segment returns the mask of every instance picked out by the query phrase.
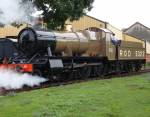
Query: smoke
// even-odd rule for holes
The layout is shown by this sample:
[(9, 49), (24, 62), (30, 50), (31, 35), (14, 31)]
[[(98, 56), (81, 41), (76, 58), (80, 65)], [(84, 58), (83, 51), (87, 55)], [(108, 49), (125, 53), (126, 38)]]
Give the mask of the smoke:
[(0, 88), (3, 88), (8, 90), (11, 89), (21, 89), (24, 85), (29, 86), (31, 87), (40, 85), (40, 83), (48, 81), (45, 79), (37, 76), (33, 76), (28, 74), (21, 74), (14, 71), (4, 69), (0, 69)]
[(8, 25), (14, 23), (19, 24), (23, 23), (27, 23), (31, 24), (32, 22), (32, 17), (31, 15), (36, 12), (35, 7), (32, 3), (32, 2), (28, 0), (24, 0), (24, 2), (21, 1), (23, 0), (0, 0), (1, 4), (0, 2), (0, 23), (6, 25)]

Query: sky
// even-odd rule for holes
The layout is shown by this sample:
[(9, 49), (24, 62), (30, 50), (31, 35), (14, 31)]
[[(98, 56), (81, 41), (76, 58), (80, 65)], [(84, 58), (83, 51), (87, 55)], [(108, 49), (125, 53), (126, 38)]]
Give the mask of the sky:
[(103, 21), (108, 22), (119, 29), (127, 28), (136, 22), (139, 22), (147, 26), (148, 27), (150, 27), (150, 0), (95, 0), (94, 4), (93, 5), (93, 9), (87, 14), (89, 15), (99, 19)]

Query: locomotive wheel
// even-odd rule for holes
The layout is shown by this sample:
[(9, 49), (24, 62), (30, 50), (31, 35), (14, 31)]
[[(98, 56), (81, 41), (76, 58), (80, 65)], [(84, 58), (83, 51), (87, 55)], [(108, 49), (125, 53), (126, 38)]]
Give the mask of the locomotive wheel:
[(129, 73), (133, 71), (132, 64), (133, 63), (128, 63), (128, 71)]
[(91, 73), (91, 67), (90, 66), (86, 66), (78, 69), (78, 74), (79, 78), (81, 78), (85, 79), (90, 77)]
[(142, 66), (141, 64), (136, 64), (135, 71), (137, 72), (141, 70)]
[(109, 71), (109, 64), (107, 63), (105, 63), (103, 69), (103, 74), (104, 76), (108, 75)]
[(99, 77), (101, 77), (103, 74), (104, 67), (102, 63), (101, 65), (97, 66), (94, 66), (94, 74)]
[(39, 69), (35, 69), (32, 74), (32, 75), (42, 77), (42, 73)]
[(69, 78), (67, 79), (78, 79), (79, 77), (79, 73), (78, 69), (76, 70), (74, 70), (69, 72), (67, 77)]
[(124, 69), (125, 73), (129, 73), (130, 72), (130, 68), (129, 63), (124, 63)]

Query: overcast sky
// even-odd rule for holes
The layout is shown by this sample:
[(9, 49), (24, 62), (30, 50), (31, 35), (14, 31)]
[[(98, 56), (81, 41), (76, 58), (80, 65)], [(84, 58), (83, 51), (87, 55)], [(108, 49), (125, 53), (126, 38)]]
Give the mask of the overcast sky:
[(129, 27), (129, 26), (138, 21), (147, 26), (150, 27), (150, 0), (95, 0), (94, 4), (93, 5), (94, 7), (91, 12), (88, 13), (88, 15), (90, 15), (101, 20), (108, 22), (114, 26), (120, 29)]

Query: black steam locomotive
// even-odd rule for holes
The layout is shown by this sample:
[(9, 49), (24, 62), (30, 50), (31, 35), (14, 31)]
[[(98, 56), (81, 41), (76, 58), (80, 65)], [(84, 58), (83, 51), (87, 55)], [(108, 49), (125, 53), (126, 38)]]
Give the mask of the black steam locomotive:
[(129, 42), (116, 39), (113, 33), (109, 30), (100, 28), (95, 31), (86, 30), (79, 32), (58, 32), (50, 31), (36, 30), (32, 28), (25, 28), (19, 33), (17, 43), (9, 39), (4, 39), (0, 40), (0, 55), (1, 61), (0, 67), (12, 68), (20, 72), (25, 72), (54, 79), (55, 78), (59, 78), (63, 76), (67, 78), (87, 78), (93, 76), (99, 76), (105, 75), (109, 73), (119, 73), (124, 72), (139, 71), (144, 66), (145, 62), (145, 48), (142, 43), (134, 42)]

